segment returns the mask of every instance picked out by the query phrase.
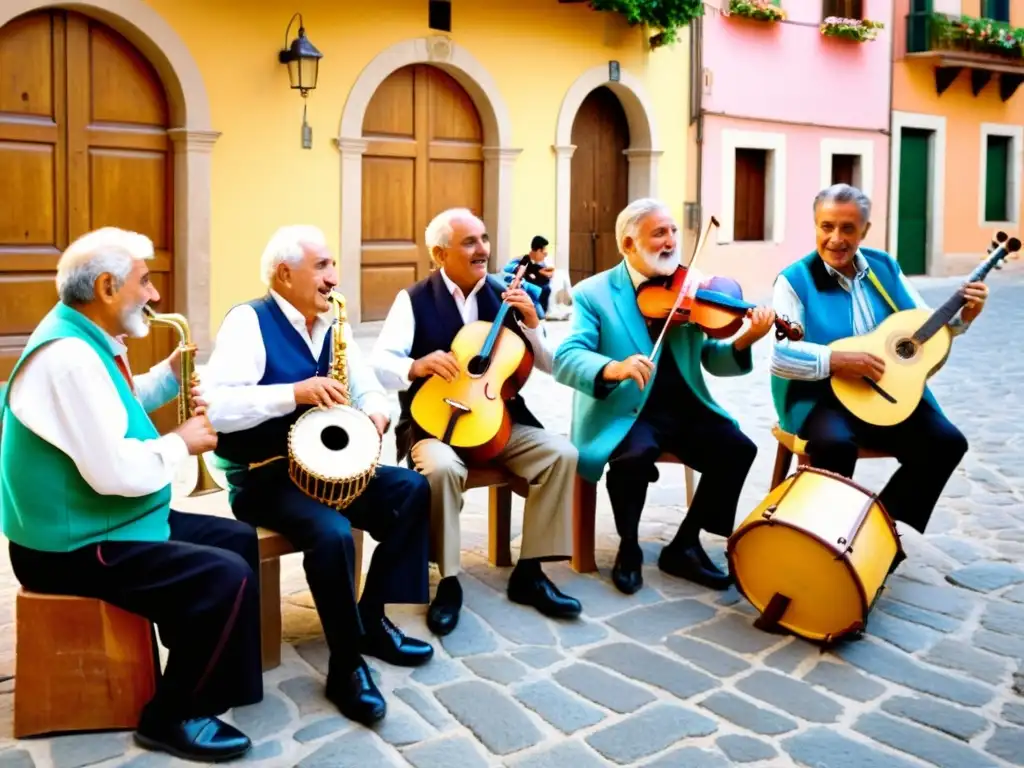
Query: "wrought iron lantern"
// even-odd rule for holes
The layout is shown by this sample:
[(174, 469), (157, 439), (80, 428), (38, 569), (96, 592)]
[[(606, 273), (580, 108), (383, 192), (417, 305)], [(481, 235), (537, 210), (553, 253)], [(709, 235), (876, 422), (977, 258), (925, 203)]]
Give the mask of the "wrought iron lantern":
[[(286, 47), (279, 52), (279, 62), (287, 65), (291, 89), (298, 89), (303, 99), (307, 99), (309, 91), (315, 89), (317, 84), (319, 63), (323, 55), (307, 38), (301, 13), (295, 13), (289, 22), (285, 36)], [(303, 148), (310, 148), (312, 140), (311, 128), (306, 121), (306, 106), (304, 101), (303, 110)], [(296, 18), (300, 22), (297, 37), (288, 45), (288, 35)]]

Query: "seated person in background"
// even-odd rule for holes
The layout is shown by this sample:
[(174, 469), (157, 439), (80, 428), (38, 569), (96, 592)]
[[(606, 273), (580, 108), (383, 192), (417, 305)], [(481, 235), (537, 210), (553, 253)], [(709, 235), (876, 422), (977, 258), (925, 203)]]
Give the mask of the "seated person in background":
[[(224, 319), (205, 373), (211, 420), (220, 435), (216, 455), (226, 470), (233, 513), (241, 520), (278, 532), (303, 554), (305, 573), (330, 651), (326, 695), (345, 716), (367, 725), (386, 716), (386, 704), (362, 657), (364, 653), (396, 665), (409, 666), (424, 664), (433, 656), (432, 645), (406, 636), (385, 616), (385, 603), (426, 604), (429, 586), (427, 552), (430, 493), (425, 479), (407, 468), (380, 465), (363, 493), (341, 512), (307, 495), (289, 478), (289, 428), (310, 408), (350, 404), (368, 415), (382, 436), (389, 424), (389, 405), (384, 391), (363, 358), (347, 323), (343, 329), (350, 393), (341, 382), (327, 376), (332, 361), (333, 311), (328, 296), (337, 283), (335, 263), (319, 228), (289, 225), (278, 230), (266, 245), (261, 262), (261, 276), (270, 289), (265, 296), (234, 307)], [(355, 586), (353, 526), (365, 531), (378, 541), (358, 604)], [(350, 445), (346, 450), (376, 452), (377, 446)]]
[[(859, 448), (880, 450), (895, 456), (901, 464), (879, 496), (889, 515), (923, 533), (946, 482), (969, 447), (963, 434), (945, 417), (928, 388), (919, 406), (905, 422), (889, 427), (869, 425), (853, 417), (835, 397), (829, 383), (830, 376), (868, 377), (877, 381), (884, 371), (885, 361), (869, 353), (833, 352), (826, 346), (837, 339), (868, 333), (893, 312), (927, 305), (904, 276), (897, 262), (885, 252), (860, 246), (870, 226), (871, 202), (860, 190), (845, 184), (836, 184), (818, 193), (813, 203), (816, 232), (816, 250), (783, 270), (776, 280), (773, 301), (775, 311), (804, 327), (804, 340), (776, 342), (771, 360), (773, 398), (781, 428), (806, 440), (810, 464), (852, 478)], [(989, 290), (983, 281), (964, 286), (968, 302), (948, 325), (954, 334), (962, 334), (983, 308)]]
[[(555, 272), (554, 267), (548, 266), (546, 262), (548, 241), (543, 237), (538, 235), (533, 237), (529, 254), (530, 262), (524, 274), (521, 286), (530, 295), (537, 307), (539, 318), (543, 319), (548, 310), (551, 293), (551, 279)], [(522, 257), (510, 261), (504, 268), (503, 278), (507, 286), (511, 283)]]
[[(467, 209), (450, 209), (439, 214), (426, 228), (426, 240), (433, 262), (441, 267), (429, 277), (398, 293), (378, 338), (371, 358), (382, 384), (398, 391), (402, 410), (395, 432), (399, 461), (409, 455), (411, 463), (428, 478), (431, 490), (431, 552), (442, 577), (428, 613), (428, 626), (437, 635), (449, 634), (456, 625), (463, 600), (459, 578), (461, 542), (459, 521), (468, 469), (461, 457), (450, 446), (423, 433), (410, 418), (411, 401), (429, 375), (437, 375), (450, 382), (460, 371), (450, 346), (463, 325), (479, 320), (494, 321), (503, 299), (515, 310), (506, 314), (505, 327), (523, 339), (535, 356), (535, 367), (548, 373), (551, 368), (551, 351), (533, 303), (522, 289), (506, 292), (499, 278), (486, 274), (490, 245), (484, 223)], [(544, 429), (527, 408), (521, 395), (505, 401), (513, 422), (509, 441), (495, 462), (530, 484), (525, 507), (520, 560), (509, 578), (507, 596), (515, 602), (532, 606), (550, 617), (575, 618), (582, 610), (578, 601), (561, 593), (544, 573), (540, 562), (571, 558), (571, 509), (577, 452), (568, 439)]]
[(56, 279), (59, 301), (33, 333), (14, 369), (3, 401), (0, 458), (0, 510), (14, 575), (25, 588), (35, 592), (97, 598), (154, 622), (170, 657), (152, 700), (144, 707), (135, 736), (140, 745), (196, 761), (238, 758), (252, 747), (249, 738), (216, 716), (233, 707), (257, 703), (263, 698), (260, 627), (258, 539), (252, 527), (235, 520), (171, 510), (172, 481), (185, 460), (214, 448), (217, 439), (205, 415), (205, 403), (195, 398), (196, 415), (162, 437), (147, 414), (173, 400), (179, 391), (180, 349), (148, 373), (132, 378), (121, 337), (144, 338), (150, 330), (142, 309), (161, 298), (150, 280), (146, 261), (153, 258), (153, 244), (145, 236), (108, 227), (84, 235), (69, 246), (59, 260)]
[(607, 465), (607, 487), (621, 543), (611, 578), (619, 590), (630, 595), (641, 588), (643, 555), (638, 540), (638, 529), (649, 483), (658, 480), (656, 461), (664, 451), (701, 473), (693, 501), (672, 542), (663, 548), (657, 564), (662, 571), (716, 589), (726, 589), (732, 580), (709, 559), (698, 538), (701, 529), (726, 537), (732, 532), (739, 496), (757, 450), (729, 414), (714, 401), (705, 383), (701, 367), (718, 376), (742, 375), (752, 370), (751, 345), (771, 329), (775, 317), (769, 308), (757, 307), (748, 328), (733, 342), (708, 339), (699, 325), (685, 324), (667, 330), (656, 362), (648, 358), (663, 325), (647, 322), (638, 307), (637, 290), (651, 277), (673, 274), (680, 263), (678, 229), (667, 207), (658, 200), (641, 199), (629, 204), (616, 219), (616, 240), (623, 259), (619, 265), (584, 280), (575, 286), (572, 333), (555, 352), (554, 378), (575, 389), (571, 435), (580, 453), (579, 473), (596, 484)]

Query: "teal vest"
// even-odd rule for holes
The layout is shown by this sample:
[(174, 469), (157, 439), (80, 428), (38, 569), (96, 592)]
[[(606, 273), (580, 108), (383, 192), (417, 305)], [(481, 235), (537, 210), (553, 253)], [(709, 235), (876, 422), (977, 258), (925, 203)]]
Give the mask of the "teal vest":
[[(170, 485), (146, 496), (132, 497), (101, 495), (85, 481), (70, 457), (26, 428), (14, 415), (9, 406), (9, 386), (2, 394), (2, 436), (0, 440), (0, 523), (4, 535), (12, 541), (27, 548), (55, 552), (66, 552), (103, 541), (165, 541), (169, 539), (169, 508), (172, 492)], [(85, 341), (98, 353), (115, 385), (128, 417), (126, 438), (145, 440), (159, 438), (159, 433), (117, 366), (108, 338), (101, 329), (79, 312), (59, 302), (46, 316), (31, 336), (9, 379), (13, 381), (23, 363), (41, 347), (59, 339), (72, 337)]]
[[(853, 335), (853, 300), (851, 294), (840, 286), (833, 276), (827, 271), (818, 253), (814, 251), (786, 268), (781, 273), (790, 283), (804, 308), (804, 341), (824, 345)], [(797, 435), (813, 407), (830, 389), (829, 380), (817, 381), (791, 380), (772, 375), (771, 382), (773, 400), (781, 429)], [(915, 308), (914, 300), (904, 288), (897, 262), (883, 251), (862, 247), (861, 252), (885, 291), (901, 311)], [(894, 311), (870, 282), (866, 288), (874, 315), (879, 324)], [(926, 386), (923, 398), (939, 411), (937, 403)]]

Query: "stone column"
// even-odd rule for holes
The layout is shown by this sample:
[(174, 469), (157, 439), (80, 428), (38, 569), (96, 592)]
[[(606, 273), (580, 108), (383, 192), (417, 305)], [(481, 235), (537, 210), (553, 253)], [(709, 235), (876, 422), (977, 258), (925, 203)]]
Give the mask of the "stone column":
[(211, 188), (212, 168), (211, 153), (215, 143), (221, 134), (215, 131), (198, 131), (177, 128), (167, 131), (173, 143), (174, 173), (174, 310), (186, 317), (194, 343), (197, 347), (196, 362), (205, 362), (212, 351), (211, 284)]
[(523, 149), (503, 147), (486, 147), (482, 149), (484, 160), (484, 182), (483, 219), (492, 240), (490, 263), (491, 272), (500, 269), (513, 255), (511, 220), (512, 218), (514, 164)]
[(639, 149), (628, 149), (624, 151), (629, 165), (628, 180), (628, 196), (629, 202), (644, 197), (658, 197), (658, 180), (657, 175), (658, 163), (664, 151), (646, 148)]
[(576, 149), (576, 145), (552, 145), (556, 158), (556, 212), (554, 266), (557, 270), (563, 270), (568, 273), (570, 266), (570, 238), (572, 157)]
[(338, 263), (339, 267), (339, 290), (345, 295), (348, 318), (354, 329), (361, 323), (361, 268), (362, 194), (362, 160), (369, 143), (361, 137), (341, 137), (336, 140), (340, 153), (341, 207)]

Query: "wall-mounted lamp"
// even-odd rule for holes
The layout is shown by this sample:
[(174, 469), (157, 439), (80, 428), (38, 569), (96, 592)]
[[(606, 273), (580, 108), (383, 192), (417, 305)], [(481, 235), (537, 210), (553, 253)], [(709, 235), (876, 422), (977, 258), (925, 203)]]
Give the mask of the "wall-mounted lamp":
[[(279, 52), (279, 62), (287, 65), (291, 89), (298, 89), (305, 100), (310, 90), (315, 89), (317, 84), (319, 60), (324, 56), (306, 37), (303, 20), (300, 13), (295, 13), (291, 19), (286, 30), (285, 39), (286, 48)], [(306, 120), (306, 105), (304, 100), (303, 108), (302, 144), (304, 148), (310, 148), (312, 144), (312, 131)], [(296, 18), (299, 20), (298, 36), (288, 45), (288, 35)]]

